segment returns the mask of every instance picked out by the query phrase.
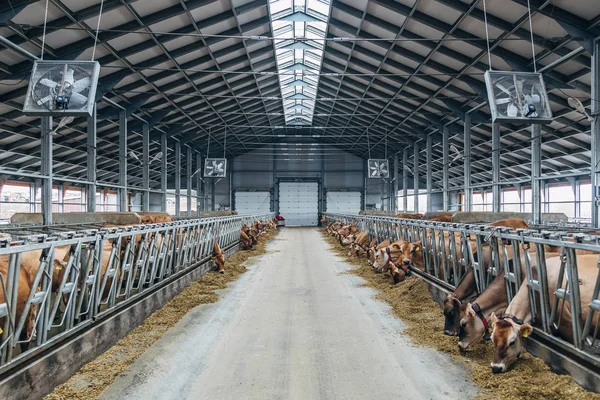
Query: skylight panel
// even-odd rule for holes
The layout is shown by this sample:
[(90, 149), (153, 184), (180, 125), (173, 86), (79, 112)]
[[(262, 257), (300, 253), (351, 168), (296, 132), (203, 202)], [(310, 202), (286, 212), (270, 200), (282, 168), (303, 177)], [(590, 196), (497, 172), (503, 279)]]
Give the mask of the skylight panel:
[(329, 0), (269, 0), (269, 6), (272, 28), (275, 38), (275, 52), (280, 85), (283, 101), (286, 124), (297, 125), (308, 125), (312, 124), (319, 78), (318, 72), (323, 60), (324, 39), (326, 35), (328, 19), (330, 12), (331, 4)]

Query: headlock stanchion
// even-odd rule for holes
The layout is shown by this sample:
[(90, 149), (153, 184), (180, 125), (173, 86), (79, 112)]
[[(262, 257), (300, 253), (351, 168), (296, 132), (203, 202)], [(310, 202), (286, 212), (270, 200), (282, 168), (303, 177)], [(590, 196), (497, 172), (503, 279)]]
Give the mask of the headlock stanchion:
[[(576, 252), (600, 256), (600, 236), (562, 230), (544, 230), (541, 226), (535, 229), (515, 230), (484, 225), (448, 223), (377, 216), (364, 216), (324, 213), (328, 220), (357, 225), (358, 229), (368, 229), (370, 239), (375, 238), (380, 242), (386, 239), (394, 240), (401, 239), (412, 242), (421, 241), (425, 270), (416, 273), (433, 283), (440, 283), (447, 290), (453, 290), (463, 277), (468, 267), (473, 268), (477, 289), (480, 294), (503, 271), (509, 303), (513, 299), (523, 281), (527, 282), (533, 323), (536, 328), (534, 339), (553, 349), (557, 349), (562, 357), (570, 358), (591, 370), (600, 371), (600, 324), (598, 316), (600, 312), (600, 260), (596, 260), (596, 273), (594, 281), (584, 283), (594, 287), (591, 301), (582, 302), (580, 295), (580, 280)], [(553, 294), (549, 292), (547, 261), (551, 257), (560, 257), (560, 269), (557, 280), (551, 287), (557, 287)], [(575, 317), (571, 318), (572, 342), (563, 339), (556, 334), (566, 312)], [(554, 225), (549, 229), (570, 228), (566, 226)], [(582, 311), (587, 309), (587, 319), (583, 320)]]
[[(0, 373), (19, 360), (38, 353), (55, 340), (77, 332), (83, 326), (93, 324), (96, 319), (118, 307), (126, 307), (170, 277), (200, 264), (210, 262), (215, 239), (229, 255), (237, 250), (242, 226), (258, 220), (272, 220), (274, 213), (254, 215), (242, 215), (179, 220), (167, 223), (65, 231), (56, 225), (56, 233), (21, 236), (14, 233), (18, 230), (36, 231), (41, 226), (25, 225), (7, 230), (11, 236), (0, 237)], [(46, 232), (54, 226), (43, 227)]]

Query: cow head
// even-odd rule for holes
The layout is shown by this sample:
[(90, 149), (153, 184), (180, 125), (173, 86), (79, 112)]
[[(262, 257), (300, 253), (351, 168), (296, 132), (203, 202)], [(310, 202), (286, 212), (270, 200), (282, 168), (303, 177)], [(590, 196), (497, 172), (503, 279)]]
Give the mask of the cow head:
[(416, 242), (404, 242), (401, 247), (401, 254), (397, 261), (405, 267), (416, 267), (416, 263), (420, 267), (422, 264), (423, 257), (421, 240)]
[(444, 329), (444, 335), (455, 336), (459, 335), (460, 319), (460, 307), (463, 303), (456, 297), (455, 293), (450, 292), (444, 300), (443, 309), (443, 313), (445, 318)]
[(495, 348), (494, 353), (494, 359), (490, 366), (493, 373), (501, 373), (506, 372), (511, 365), (518, 359), (523, 349), (523, 338), (527, 337), (532, 333), (533, 329), (529, 324), (519, 324), (510, 318), (499, 319), (492, 313), (491, 320), (493, 329), (491, 338)]
[(372, 266), (375, 260), (375, 254), (377, 250), (377, 243), (375, 238), (374, 238), (369, 245), (367, 252), (368, 263)]
[(355, 239), (355, 234), (350, 234), (348, 235), (340, 238), (341, 244), (344, 245), (348, 245), (353, 243)]
[(486, 328), (482, 320), (477, 315), (473, 308), (471, 303), (469, 303), (465, 306), (460, 306), (460, 316), (459, 339), (458, 345), (460, 350), (464, 351), (480, 342), (483, 338), (486, 332)]
[(389, 262), (394, 260), (392, 258), (398, 255), (401, 251), (401, 245), (395, 243), (390, 244), (392, 245), (379, 249), (375, 250), (374, 260), (372, 266), (374, 268), (378, 270), (382, 270), (387, 267)]
[(219, 273), (224, 274), (225, 270), (224, 266), (225, 264), (225, 253), (220, 247), (216, 239), (214, 241), (213, 254), (214, 260), (218, 268), (219, 272)]

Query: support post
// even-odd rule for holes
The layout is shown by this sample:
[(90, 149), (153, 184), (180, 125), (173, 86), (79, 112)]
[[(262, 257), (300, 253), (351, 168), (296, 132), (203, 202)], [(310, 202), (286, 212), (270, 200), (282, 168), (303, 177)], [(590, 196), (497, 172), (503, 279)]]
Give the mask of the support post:
[(175, 146), (175, 206), (175, 213), (178, 217), (180, 215), (181, 185), (181, 145), (180, 141), (176, 141)]
[(196, 174), (196, 184), (197, 206), (197, 215), (199, 216), (201, 211), (203, 210), (204, 195), (202, 189), (202, 184), (201, 155), (198, 151), (196, 154), (196, 169), (199, 170)]
[(186, 152), (186, 161), (187, 165), (186, 176), (187, 201), (187, 216), (193, 216), (192, 209), (192, 176), (193, 172), (192, 165), (193, 167), (192, 149), (188, 145)]
[(443, 175), (442, 179), (443, 189), (443, 210), (448, 212), (450, 208), (449, 191), (449, 130), (449, 126), (444, 126), (443, 131), (442, 151), (443, 155)]
[(142, 146), (142, 182), (143, 186), (142, 201), (142, 211), (146, 212), (150, 211), (150, 199), (149, 201), (150, 193), (149, 157), (150, 128), (148, 123), (143, 123), (143, 127), (142, 131), (143, 135)]
[(399, 182), (398, 183), (399, 177), (399, 160), (398, 153), (394, 153), (394, 171), (392, 195), (392, 209), (394, 212), (398, 212), (399, 207), (398, 202), (398, 194), (399, 186), (398, 188)]
[(433, 183), (432, 178), (432, 135), (428, 135), (426, 141), (426, 162), (427, 166), (426, 173), (426, 179), (427, 201), (427, 211), (433, 211), (432, 187)]
[(96, 212), (96, 161), (97, 157), (96, 142), (96, 107), (94, 104), (92, 115), (88, 117), (87, 136), (87, 179), (89, 183), (87, 185), (87, 212)]
[[(41, 198), (42, 208), (42, 219), (44, 225), (49, 225), (53, 223), (52, 218), (52, 192), (53, 172), (52, 157), (53, 159), (52, 137), (51, 133), (52, 129), (52, 117), (41, 117), (41, 172), (44, 177), (42, 180)], [(30, 199), (35, 205), (35, 189), (34, 192), (34, 196)]]
[(415, 142), (414, 147), (413, 173), (413, 178), (414, 208), (414, 212), (417, 213), (419, 212), (419, 169), (418, 171), (419, 165), (419, 144)]
[(464, 192), (463, 211), (472, 212), (473, 195), (473, 191), (471, 187), (471, 115), (467, 113), (465, 116), (464, 125)]
[(409, 150), (410, 149), (406, 148), (403, 151), (403, 212), (406, 213), (408, 212), (408, 166)]
[(600, 227), (600, 212), (599, 208), (600, 188), (600, 100), (600, 39), (595, 39), (593, 47), (593, 51), (591, 67), (591, 107), (593, 118), (591, 126), (591, 156), (592, 204), (592, 223), (594, 227)]
[(163, 155), (161, 159), (160, 175), (161, 191), (161, 212), (167, 212), (167, 170), (168, 160), (167, 141), (167, 137), (166, 133), (161, 133), (161, 151)]
[(541, 224), (542, 220), (541, 183), (542, 184), (540, 179), (541, 175), (541, 125), (537, 124), (533, 124), (531, 128), (531, 175), (532, 197), (532, 222), (535, 224)]
[(119, 206), (118, 208), (120, 212), (128, 212), (127, 195), (127, 183), (128, 185), (127, 176), (128, 161), (127, 136), (127, 116), (126, 111), (123, 110), (119, 112), (119, 181), (118, 196)]
[(500, 177), (500, 125), (497, 123), (493, 123), (492, 126), (492, 195), (492, 212), (500, 212), (501, 206)]
[(363, 205), (361, 209), (366, 210), (367, 203), (368, 187), (368, 162), (367, 160), (363, 160), (363, 169), (364, 173), (363, 186)]

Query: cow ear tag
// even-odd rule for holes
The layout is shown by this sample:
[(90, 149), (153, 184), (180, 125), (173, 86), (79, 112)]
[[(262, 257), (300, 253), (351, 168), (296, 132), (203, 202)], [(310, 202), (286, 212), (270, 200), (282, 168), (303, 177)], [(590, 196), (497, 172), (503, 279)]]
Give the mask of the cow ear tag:
[(414, 249), (415, 252), (420, 250), (420, 246), (416, 246)]
[(527, 338), (528, 336), (529, 335), (527, 330), (524, 330), (523, 334), (522, 332), (522, 337)]

